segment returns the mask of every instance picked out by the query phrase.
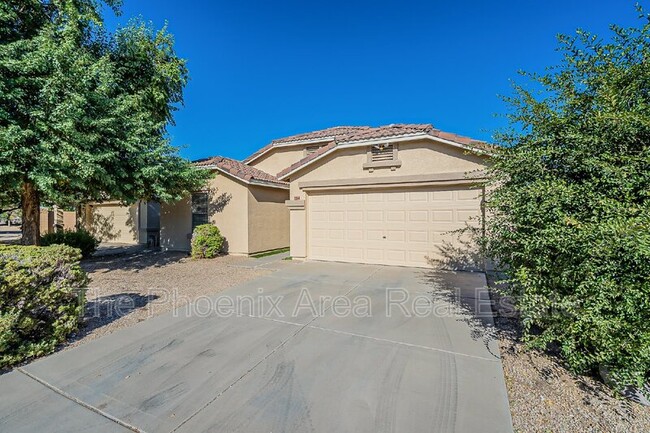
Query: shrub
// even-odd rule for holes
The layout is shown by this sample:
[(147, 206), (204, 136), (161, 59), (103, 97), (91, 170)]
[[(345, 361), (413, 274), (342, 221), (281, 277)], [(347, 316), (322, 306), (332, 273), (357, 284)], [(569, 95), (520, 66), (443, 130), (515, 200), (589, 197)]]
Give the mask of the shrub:
[(193, 258), (211, 258), (216, 257), (220, 253), (224, 243), (224, 239), (220, 233), (219, 229), (215, 226), (210, 224), (204, 224), (196, 227), (193, 232), (191, 243), (191, 254)]
[(46, 246), (58, 244), (70, 246), (81, 250), (82, 258), (88, 258), (95, 252), (100, 241), (89, 232), (83, 229), (80, 229), (75, 231), (61, 231), (47, 234), (41, 237), (41, 245)]
[(650, 55), (650, 24), (638, 29), (616, 29), (612, 43), (603, 44), (600, 38), (584, 33), (575, 38), (561, 37), (564, 63), (542, 76), (531, 76), (541, 92), (531, 92), (530, 87), (516, 86), (511, 115), (513, 129), (498, 137), (505, 146), (495, 151), (490, 172), (494, 189), (487, 199), (486, 247), (509, 276), (508, 293), (513, 296), (521, 312), (526, 339), (530, 345), (541, 348), (556, 347), (574, 372), (596, 374), (600, 370), (608, 371), (616, 386), (633, 385), (640, 387), (650, 378), (650, 127), (650, 70), (647, 66)]
[(50, 353), (72, 332), (76, 330), (81, 319), (84, 305), (83, 289), (88, 281), (86, 275), (79, 265), (80, 255), (79, 250), (63, 245), (45, 247), (25, 246), (0, 246), (0, 367), (7, 367), (27, 359)]

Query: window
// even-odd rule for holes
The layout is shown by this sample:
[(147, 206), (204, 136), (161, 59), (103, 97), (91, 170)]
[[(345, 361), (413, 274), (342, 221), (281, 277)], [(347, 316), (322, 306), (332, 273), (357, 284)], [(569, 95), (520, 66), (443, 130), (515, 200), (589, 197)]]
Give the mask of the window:
[(192, 233), (196, 226), (209, 223), (209, 214), (208, 210), (209, 206), (209, 200), (207, 192), (192, 193), (192, 201), (191, 205), (192, 215)]
[(367, 163), (364, 164), (363, 168), (372, 171), (376, 168), (390, 168), (392, 171), (401, 166), (401, 162), (398, 158), (398, 150), (396, 144), (389, 143), (387, 144), (380, 144), (371, 146), (367, 153)]

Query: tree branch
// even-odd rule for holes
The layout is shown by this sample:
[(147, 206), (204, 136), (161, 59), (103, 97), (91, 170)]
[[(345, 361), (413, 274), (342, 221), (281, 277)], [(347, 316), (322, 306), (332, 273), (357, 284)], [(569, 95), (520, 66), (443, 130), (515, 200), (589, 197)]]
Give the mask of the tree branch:
[(21, 207), (19, 206), (17, 207), (16, 207), (5, 209), (0, 208), (0, 214), (11, 212), (21, 209)]

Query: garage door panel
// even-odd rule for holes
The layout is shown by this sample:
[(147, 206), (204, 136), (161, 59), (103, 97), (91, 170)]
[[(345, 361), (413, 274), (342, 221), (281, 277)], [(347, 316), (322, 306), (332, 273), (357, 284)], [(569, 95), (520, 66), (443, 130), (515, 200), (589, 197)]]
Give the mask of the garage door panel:
[(445, 223), (450, 222), (448, 223), (454, 222), (454, 211), (450, 209), (445, 209), (443, 210), (434, 210), (430, 212), (430, 221), (433, 223)]
[(386, 250), (386, 254), (385, 257), (388, 262), (401, 263), (405, 263), (406, 261), (406, 251), (404, 250), (392, 250), (388, 249), (390, 250)]
[(417, 210), (415, 211), (409, 211), (408, 216), (409, 223), (410, 222), (427, 222), (428, 220), (428, 211), (426, 210)]
[(366, 193), (368, 194), (364, 194), (364, 201), (367, 203), (383, 203), (384, 199), (384, 194), (382, 193)]
[(425, 191), (420, 191), (418, 192), (410, 192), (408, 195), (410, 203), (411, 202), (427, 202), (428, 200), (428, 193)]
[(480, 198), (480, 194), (481, 194), (480, 190), (474, 189), (470, 189), (468, 190), (460, 190), (456, 192), (457, 194), (457, 199), (461, 201), (465, 200), (469, 200), (473, 201), (481, 199)]
[(429, 193), (430, 199), (432, 201), (453, 201), (453, 191), (433, 191)]
[(348, 248), (346, 252), (346, 257), (349, 259), (356, 261), (363, 261), (363, 249), (359, 248)]
[(406, 219), (406, 212), (402, 210), (398, 211), (387, 211), (386, 216), (386, 220), (389, 222), (404, 222)]
[(373, 263), (382, 262), (384, 259), (384, 250), (380, 249), (377, 249), (369, 248), (367, 249), (366, 250), (366, 259)]
[(388, 203), (389, 202), (404, 202), (406, 198), (406, 193), (401, 192), (399, 193), (394, 193), (388, 194), (386, 195)]
[(386, 240), (390, 242), (404, 242), (406, 239), (406, 230), (387, 230)]
[(480, 217), (480, 213), (475, 210), (458, 210), (456, 214), (456, 221), (459, 222), (468, 222), (471, 220), (476, 220)]
[(336, 193), (308, 196), (309, 206), (308, 239), (309, 257), (313, 259), (413, 266), (429, 266), (431, 259), (440, 259), (464, 246), (467, 238), (451, 232), (469, 225), (477, 225), (481, 214), (481, 191), (474, 189), (452, 188), (392, 190), (377, 192)]
[(356, 211), (347, 211), (347, 219), (345, 219), (349, 222), (362, 222), (363, 220), (363, 211), (359, 210), (354, 210)]
[(366, 211), (365, 215), (367, 223), (368, 222), (383, 222), (384, 220), (384, 211), (382, 210), (374, 210), (372, 211)]
[(358, 241), (363, 240), (363, 230), (359, 229), (357, 230), (347, 230), (347, 239), (353, 241)]

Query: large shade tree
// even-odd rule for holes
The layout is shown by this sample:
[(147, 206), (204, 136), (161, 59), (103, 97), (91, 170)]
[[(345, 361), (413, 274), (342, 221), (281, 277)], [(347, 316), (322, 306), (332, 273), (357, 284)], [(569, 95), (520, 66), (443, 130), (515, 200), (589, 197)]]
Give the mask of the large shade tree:
[(491, 170), (493, 191), (488, 197), (486, 242), (490, 252), (509, 276), (508, 290), (519, 303), (527, 340), (538, 347), (556, 346), (575, 372), (605, 372), (619, 384), (641, 384), (650, 378), (650, 20), (641, 10), (641, 25), (631, 28), (611, 27), (612, 34), (606, 40), (580, 30), (576, 36), (560, 36), (559, 52), (564, 56), (560, 64), (542, 75), (526, 74), (533, 80), (515, 87), (515, 95), (510, 98), (512, 129), (498, 137), (505, 146), (496, 152)]
[(180, 157), (169, 142), (167, 128), (173, 121), (173, 113), (183, 101), (183, 89), (187, 81), (186, 62), (175, 54), (172, 36), (164, 29), (156, 31), (142, 22), (133, 22), (110, 35), (104, 30), (101, 12), (106, 5), (119, 14), (120, 0), (1, 0), (0, 5), (0, 186), (0, 202), (4, 204), (19, 201), (23, 217), (23, 244), (38, 244), (40, 206), (44, 204), (73, 205), (89, 201), (117, 200), (127, 203), (141, 199), (172, 200), (202, 185), (208, 176)]

